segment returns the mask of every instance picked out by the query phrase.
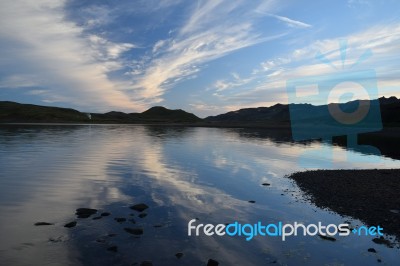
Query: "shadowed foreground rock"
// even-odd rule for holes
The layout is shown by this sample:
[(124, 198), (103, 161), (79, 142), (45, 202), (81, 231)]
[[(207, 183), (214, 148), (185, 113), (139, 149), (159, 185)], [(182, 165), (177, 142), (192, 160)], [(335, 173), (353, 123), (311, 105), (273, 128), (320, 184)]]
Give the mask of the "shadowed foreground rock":
[(134, 205), (130, 207), (130, 209), (140, 212), (142, 212), (148, 208), (150, 207), (148, 206), (147, 205), (143, 203), (139, 203), (139, 204)]
[(97, 213), (97, 210), (96, 209), (86, 208), (78, 208), (77, 210), (76, 208), (76, 213), (74, 214), (76, 214), (78, 218), (87, 218), (91, 216), (92, 215)]
[(309, 195), (312, 202), (317, 206), (323, 208), (327, 208), (341, 215), (350, 216), (360, 220), (370, 226), (375, 226), (379, 225), (383, 227), (383, 232), (394, 235), (400, 240), (400, 169), (392, 169), (388, 170), (384, 169), (378, 170), (321, 170), (301, 172), (292, 174), (289, 178), (293, 179), (301, 189)]

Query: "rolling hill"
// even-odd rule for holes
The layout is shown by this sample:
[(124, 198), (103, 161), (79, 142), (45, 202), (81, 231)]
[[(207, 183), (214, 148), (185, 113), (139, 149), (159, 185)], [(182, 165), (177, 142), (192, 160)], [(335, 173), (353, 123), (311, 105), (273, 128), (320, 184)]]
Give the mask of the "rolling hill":
[(171, 110), (164, 107), (153, 107), (141, 113), (127, 113), (112, 111), (104, 114), (94, 113), (84, 113), (73, 109), (43, 106), (28, 104), (22, 104), (14, 102), (2, 101), (0, 104), (0, 123), (193, 123), (203, 121), (193, 114), (180, 110)]

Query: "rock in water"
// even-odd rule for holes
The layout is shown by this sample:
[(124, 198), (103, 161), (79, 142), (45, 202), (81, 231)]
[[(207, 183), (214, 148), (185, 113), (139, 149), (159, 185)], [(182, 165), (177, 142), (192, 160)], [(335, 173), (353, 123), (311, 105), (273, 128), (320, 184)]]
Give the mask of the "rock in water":
[(210, 259), (209, 258), (207, 265), (208, 266), (218, 266), (219, 264), (216, 260)]
[(140, 264), (140, 266), (153, 266), (152, 262), (150, 261), (142, 261)]
[(369, 252), (373, 253), (377, 253), (375, 249), (373, 248), (369, 248), (368, 251)]
[(118, 247), (116, 246), (110, 246), (112, 247), (108, 247), (107, 250), (113, 252), (118, 252)]
[(137, 216), (140, 218), (143, 218), (147, 216), (147, 213), (141, 213)]
[(131, 234), (136, 235), (142, 235), (143, 233), (143, 229), (141, 228), (124, 228), (125, 231)]
[(127, 221), (126, 220), (126, 218), (118, 217), (116, 218), (114, 218), (114, 220), (120, 223)]
[(382, 237), (372, 239), (373, 242), (377, 244), (381, 244), (386, 246), (390, 248), (394, 247), (393, 246), (391, 242), (389, 240), (385, 239), (381, 236)]
[(111, 214), (108, 212), (105, 212), (101, 213), (101, 216), (108, 216)]
[(64, 225), (64, 227), (69, 228), (75, 227), (77, 223), (76, 221), (72, 221), (74, 222), (70, 222)]
[(319, 234), (318, 236), (323, 239), (325, 240), (332, 241), (333, 241), (333, 242), (337, 240), (333, 237), (321, 235)]
[(176, 258), (181, 259), (179, 258), (183, 257), (183, 253), (179, 252), (175, 254)]
[(52, 225), (53, 225), (53, 223), (43, 222), (38, 222), (33, 225), (37, 226)]
[(141, 212), (147, 209), (148, 208), (150, 207), (148, 206), (147, 205), (143, 203), (139, 203), (139, 204), (134, 205), (130, 207), (130, 209), (135, 210), (139, 212)]
[(97, 210), (96, 209), (86, 208), (78, 208), (77, 210), (76, 208), (76, 213), (74, 214), (76, 214), (78, 218), (87, 218), (96, 213), (97, 213)]

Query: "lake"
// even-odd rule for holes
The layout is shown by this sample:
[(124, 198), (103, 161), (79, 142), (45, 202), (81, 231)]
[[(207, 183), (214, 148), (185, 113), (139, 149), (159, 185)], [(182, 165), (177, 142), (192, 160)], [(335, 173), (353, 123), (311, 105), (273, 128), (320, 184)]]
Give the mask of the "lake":
[[(0, 265), (136, 265), (143, 261), (152, 261), (153, 265), (206, 265), (209, 259), (214, 259), (222, 265), (263, 265), (271, 263), (277, 265), (371, 265), (375, 265), (378, 259), (387, 264), (397, 264), (400, 257), (400, 249), (374, 244), (371, 236), (354, 236), (338, 237), (334, 242), (315, 236), (292, 236), (283, 241), (279, 237), (257, 236), (247, 242), (244, 236), (188, 236), (188, 221), (197, 219), (195, 223), (227, 224), (235, 222), (255, 224), (259, 221), (266, 223), (292, 222), (335, 224), (351, 221), (352, 225), (362, 225), (359, 221), (317, 208), (306, 200), (302, 193), (286, 175), (314, 167), (327, 169), (382, 168), (400, 168), (400, 161), (386, 157), (359, 153), (342, 147), (316, 142), (294, 143), (283, 133), (243, 129), (209, 128), (130, 125), (1, 125), (0, 133)], [(93, 221), (95, 215), (85, 219), (76, 219), (75, 210), (82, 207), (94, 208), (112, 214)], [(142, 202), (150, 207), (141, 214), (128, 207)], [(139, 227), (143, 229), (143, 235), (132, 235), (125, 231), (127, 227)], [(65, 223), (78, 221), (74, 228), (64, 228)], [(35, 222), (48, 222), (54, 225), (35, 226)], [(118, 223), (114, 218), (127, 218)], [(181, 258), (175, 257), (176, 253), (184, 253)], [(378, 253), (367, 252), (373, 247)]]

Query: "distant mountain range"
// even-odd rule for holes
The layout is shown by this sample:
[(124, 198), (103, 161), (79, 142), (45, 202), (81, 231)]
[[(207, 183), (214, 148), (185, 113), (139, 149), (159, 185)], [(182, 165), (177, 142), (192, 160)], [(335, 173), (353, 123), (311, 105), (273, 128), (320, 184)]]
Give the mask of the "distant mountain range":
[[(290, 125), (290, 118), (289, 105), (285, 104), (276, 104), (270, 107), (247, 108), (222, 114), (215, 116), (210, 116), (204, 119), (206, 121), (213, 124), (225, 124), (236, 125), (234, 124), (249, 125), (264, 124), (266, 123), (276, 125)], [(389, 98), (382, 97), (374, 101), (379, 101), (381, 115), (383, 124), (387, 126), (396, 125), (400, 125), (400, 100), (393, 96)], [(323, 115), (325, 114), (324, 110), (326, 110), (327, 105), (319, 105), (317, 106), (309, 104), (293, 104), (295, 108), (308, 115), (303, 118), (305, 122), (309, 122), (305, 119), (316, 121), (323, 119)], [(342, 111), (350, 113), (357, 109), (357, 107), (365, 101), (361, 100), (356, 100), (341, 104), (332, 103), (328, 105), (338, 105)], [(301, 118), (301, 113), (297, 116)]]
[[(0, 123), (164, 123), (180, 123), (201, 125), (222, 126), (286, 126), (290, 126), (290, 120), (289, 105), (283, 104), (277, 104), (270, 107), (247, 108), (201, 119), (195, 115), (182, 110), (172, 110), (159, 106), (153, 107), (141, 113), (126, 113), (114, 111), (102, 114), (100, 113), (85, 113), (72, 109), (67, 108), (51, 107), (28, 104), (23, 104), (6, 101), (0, 101)], [(387, 98), (383, 97), (374, 101), (379, 101), (383, 124), (386, 126), (400, 126), (400, 100), (395, 97)], [(326, 106), (316, 106), (309, 104), (296, 104), (296, 107), (300, 107), (314, 115), (311, 119), (315, 120), (319, 118), (322, 109), (326, 109)], [(338, 105), (344, 112), (352, 110), (363, 101), (356, 100)]]
[(159, 106), (153, 107), (141, 113), (126, 113), (114, 111), (102, 114), (98, 113), (85, 113), (72, 109), (67, 108), (51, 107), (28, 104), (22, 104), (8, 101), (0, 102), (0, 123), (195, 123), (203, 120), (193, 114), (180, 110), (172, 110)]

